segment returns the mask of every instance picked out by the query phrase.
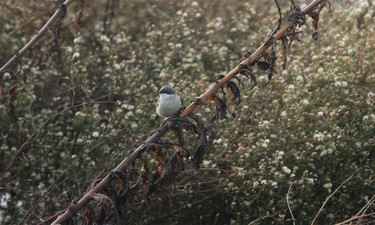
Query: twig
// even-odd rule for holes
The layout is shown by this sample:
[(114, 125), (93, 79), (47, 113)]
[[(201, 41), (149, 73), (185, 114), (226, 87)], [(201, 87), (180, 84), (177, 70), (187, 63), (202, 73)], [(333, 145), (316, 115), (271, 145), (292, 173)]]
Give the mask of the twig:
[[(360, 211), (358, 211), (356, 215), (342, 222), (335, 224), (337, 225), (341, 225), (357, 219), (358, 219), (373, 215), (374, 213), (365, 214), (369, 207), (373, 204), (374, 204), (375, 200), (375, 195), (373, 195), (371, 199), (362, 207)], [(360, 214), (362, 215), (359, 215)]]
[(375, 215), (375, 212), (367, 214), (364, 214), (360, 216), (356, 216), (351, 218), (339, 223), (335, 224), (336, 225), (343, 225), (354, 220), (359, 219), (366, 217)]
[(295, 220), (292, 210), (290, 206), (289, 198), (289, 194), (294, 183), (295, 182), (292, 182), (289, 188), (286, 196), (287, 204), (288, 208), (292, 218), (293, 224), (294, 225), (295, 225)]
[(41, 222), (36, 225), (41, 225), (46, 224), (52, 221), (57, 217), (62, 214), (66, 212), (68, 209), (68, 208), (65, 209), (59, 212), (45, 220), (44, 220)]
[(276, 214), (265, 216), (264, 216), (253, 221), (248, 224), (248, 225), (252, 225), (259, 221), (263, 220), (267, 218), (272, 218), (277, 215), (278, 215), (278, 213), (274, 213)]
[(349, 181), (350, 181), (355, 174), (356, 172), (357, 174), (358, 168), (352, 175), (341, 183), (326, 199), (316, 215), (311, 224), (312, 225), (314, 224), (317, 218), (321, 212), (328, 201), (342, 186)]
[(375, 200), (375, 195), (372, 196), (372, 197), (366, 204), (355, 216), (356, 218), (362, 211), (362, 215), (365, 213), (370, 206), (370, 205), (374, 204)]

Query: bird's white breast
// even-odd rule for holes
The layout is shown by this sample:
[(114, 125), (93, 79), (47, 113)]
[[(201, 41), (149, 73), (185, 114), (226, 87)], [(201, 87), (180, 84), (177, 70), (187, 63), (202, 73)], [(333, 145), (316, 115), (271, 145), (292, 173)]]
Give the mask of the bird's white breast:
[(177, 113), (181, 106), (181, 102), (179, 96), (177, 95), (170, 95), (166, 94), (162, 93), (164, 94), (160, 94), (160, 101), (158, 106), (156, 110), (157, 114), (161, 117), (170, 117)]

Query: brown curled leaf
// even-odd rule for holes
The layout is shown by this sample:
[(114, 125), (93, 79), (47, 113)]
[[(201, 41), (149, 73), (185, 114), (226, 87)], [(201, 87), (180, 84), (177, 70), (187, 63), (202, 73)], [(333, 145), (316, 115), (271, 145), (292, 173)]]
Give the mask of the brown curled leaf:
[(193, 113), (189, 113), (191, 114), (188, 114), (188, 118), (189, 117), (194, 120), (199, 128), (203, 131), (205, 130), (205, 126), (204, 126), (203, 122), (199, 116)]
[(80, 8), (78, 12), (77, 13), (77, 17), (75, 21), (75, 22), (77, 25), (78, 27), (79, 25), (80, 27), (83, 16), (83, 12), (85, 5), (85, 0), (80, 0), (79, 8), (80, 6)]
[(274, 69), (276, 64), (277, 57), (276, 56), (276, 39), (273, 38), (272, 42), (272, 48), (271, 53), (267, 53), (266, 52), (265, 57), (269, 63), (268, 76), (268, 80), (271, 80), (273, 76), (274, 73), (277, 74), (276, 70)]
[(257, 65), (259, 69), (264, 70), (264, 71), (269, 69), (270, 65), (268, 62), (264, 61), (257, 61)]
[(198, 170), (200, 166), (200, 164), (203, 160), (203, 157), (206, 151), (207, 147), (207, 139), (205, 134), (203, 130), (193, 123), (187, 119), (186, 118), (176, 117), (171, 117), (163, 122), (160, 129), (164, 129), (169, 127), (170, 125), (175, 126), (176, 122), (179, 126), (183, 126), (185, 130), (192, 130), (196, 135), (197, 133), (198, 137), (197, 146), (194, 154), (192, 159), (193, 167), (194, 169)]
[(227, 111), (227, 106), (225, 102), (223, 100), (216, 96), (211, 96), (210, 100), (215, 102), (216, 110), (218, 113), (220, 121), (221, 120), (225, 119), (227, 116), (226, 117)]
[(56, 20), (56, 24), (55, 39), (56, 41), (61, 38), (62, 34), (62, 21), (66, 15), (67, 9), (65, 5), (63, 3), (61, 6), (62, 10), (59, 16)]
[(247, 77), (248, 78), (250, 78), (253, 83), (252, 87), (249, 89), (251, 90), (257, 85), (255, 73), (254, 75), (250, 66), (241, 64), (238, 73), (243, 75)]
[(6, 95), (5, 96), (5, 92), (3, 88), (3, 87), (0, 86), (0, 101), (4, 100)]
[(319, 29), (318, 28), (319, 16), (319, 14), (315, 12), (312, 12), (308, 14), (313, 20), (312, 23), (315, 30)]
[(18, 88), (17, 83), (9, 92), (10, 97), (9, 102), (9, 107), (8, 114), (11, 115), (14, 113), (15, 109), (15, 105), (16, 93), (18, 92)]
[(176, 175), (180, 174), (184, 169), (184, 167), (183, 156), (179, 153), (181, 152), (176, 152), (172, 158), (172, 170), (175, 174)]
[(314, 41), (315, 39), (315, 41), (319, 39), (319, 34), (316, 30), (314, 33), (313, 31), (312, 37)]
[(238, 108), (241, 102), (241, 98), (240, 91), (237, 85), (233, 81), (229, 81), (227, 84), (227, 85), (230, 89), (233, 95), (232, 102), (234, 102), (236, 105), (234, 111), (232, 112), (232, 116), (235, 117), (236, 117), (236, 111)]
[(244, 84), (240, 77), (236, 76), (233, 78), (235, 78), (240, 86), (244, 87)]
[(99, 210), (91, 210), (90, 217), (92, 218), (90, 218), (94, 224), (119, 224), (120, 222), (120, 218), (118, 212), (118, 210), (113, 200), (107, 196), (105, 195), (96, 193), (90, 196), (90, 200), (89, 205), (94, 206), (92, 205), (97, 205)]
[(241, 102), (241, 98), (240, 91), (238, 87), (233, 81), (229, 81), (227, 84), (227, 85), (230, 89), (233, 95), (232, 102), (235, 102), (238, 106)]
[(57, 40), (56, 39), (52, 39), (49, 43), (48, 42), (45, 48), (45, 51), (43, 56), (43, 60), (41, 64), (41, 66), (45, 66), (46, 63), (49, 57), (50, 53), (49, 49), (50, 47), (51, 46), (56, 43), (57, 43)]
[(287, 61), (287, 53), (289, 49), (288, 40), (286, 36), (284, 34), (281, 38), (282, 42), (282, 50), (284, 58), (284, 62), (282, 66), (282, 69), (285, 70)]
[(85, 209), (83, 217), (87, 222), (88, 224), (92, 224), (93, 218), (92, 219), (93, 212), (92, 214), (93, 210), (92, 207), (89, 205), (87, 205)]
[(34, 68), (38, 67), (41, 63), (42, 61), (42, 57), (40, 51), (33, 47), (31, 47), (31, 50), (37, 54), (38, 59), (37, 63), (32, 67)]

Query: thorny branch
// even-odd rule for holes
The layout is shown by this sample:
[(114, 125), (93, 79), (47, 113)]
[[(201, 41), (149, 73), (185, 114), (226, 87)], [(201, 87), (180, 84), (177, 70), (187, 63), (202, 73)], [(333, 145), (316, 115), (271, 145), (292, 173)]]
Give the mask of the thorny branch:
[[(275, 52), (275, 41), (280, 39), (287, 40), (286, 33), (291, 34), (291, 42), (296, 34), (294, 26), (303, 24), (304, 15), (311, 13), (318, 8), (319, 12), (324, 7), (326, 0), (315, 0), (302, 10), (298, 11), (297, 16), (291, 16), (286, 24), (280, 27), (281, 21), (281, 17), (279, 20), (279, 25), (271, 34), (267, 41), (253, 53), (246, 54), (247, 57), (231, 71), (220, 79), (208, 90), (191, 103), (180, 115), (181, 118), (191, 115), (202, 103), (208, 100), (214, 100), (217, 108), (216, 112), (211, 122), (224, 118), (226, 110), (224, 101), (215, 96), (221, 88), (229, 83), (231, 79), (236, 78), (237, 74), (247, 71), (245, 75), (249, 75), (255, 84), (255, 77), (252, 73), (250, 67), (257, 63), (261, 57), (267, 58), (264, 54), (267, 49), (272, 45)], [(145, 158), (140, 157), (146, 151), (150, 151), (150, 148), (157, 154), (160, 160), (156, 165), (158, 169), (155, 179), (163, 179), (164, 174), (168, 178), (170, 175), (170, 168), (166, 173), (165, 168), (171, 166), (170, 162), (163, 162), (162, 159), (169, 159), (162, 147), (158, 142), (171, 128), (175, 129), (176, 123), (170, 126), (168, 130), (162, 127), (156, 133), (150, 137), (141, 145), (131, 153), (108, 175), (89, 190), (74, 206), (69, 208), (65, 213), (57, 218), (52, 224), (60, 224), (69, 219), (90, 202), (94, 194), (100, 193), (107, 188), (116, 177), (112, 174), (123, 174), (122, 172), (127, 170), (138, 159), (142, 161), (144, 170), (143, 175), (139, 172), (135, 172), (138, 177), (133, 185), (139, 185), (142, 179), (147, 181), (147, 176), (149, 169)], [(214, 137), (213, 129), (209, 127), (205, 128), (193, 128), (200, 138), (199, 144), (203, 144), (202, 138), (198, 131), (199, 129), (204, 131), (205, 135)], [(178, 163), (182, 163), (180, 153), (185, 151), (179, 145), (175, 145), (177, 160), (176, 168), (180, 171), (181, 167)], [(271, 56), (268, 61), (269, 65), (274, 64), (276, 59)], [(195, 163), (200, 163), (202, 155), (198, 155), (193, 156), (198, 158)], [(152, 192), (150, 184), (144, 183), (148, 187), (146, 192)], [(267, 64), (263, 63), (260, 65), (267, 69)], [(85, 213), (92, 212), (87, 208)], [(268, 66), (272, 71), (274, 67)], [(278, 8), (280, 14), (280, 9), (276, 1)], [(231, 91), (235, 90), (232, 86)], [(294, 29), (291, 31), (291, 26)], [(236, 90), (233, 94), (236, 95)], [(315, 18), (312, 19), (317, 22)], [(186, 126), (192, 126), (188, 124)], [(127, 182), (125, 179), (123, 182)], [(168, 163), (168, 165), (163, 164)]]

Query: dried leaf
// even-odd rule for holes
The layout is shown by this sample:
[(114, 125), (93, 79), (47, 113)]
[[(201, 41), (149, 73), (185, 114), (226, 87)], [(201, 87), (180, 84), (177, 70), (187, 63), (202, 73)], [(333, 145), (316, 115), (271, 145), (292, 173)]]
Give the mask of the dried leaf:
[(14, 113), (15, 109), (15, 103), (14, 103), (16, 98), (16, 94), (18, 90), (18, 88), (17, 83), (9, 92), (10, 97), (9, 101), (9, 105), (8, 114), (11, 115)]
[(316, 40), (314, 41), (318, 40), (319, 36), (319, 34), (316, 30), (312, 35), (313, 40)]
[(242, 65), (241, 63), (240, 68), (238, 72), (239, 73), (246, 76), (247, 77), (251, 79), (253, 83), (254, 83), (250, 89), (251, 90), (257, 85), (256, 78), (256, 77), (253, 73), (251, 67), (247, 65)]
[(225, 119), (226, 118), (227, 110), (227, 106), (225, 102), (223, 100), (216, 96), (211, 96), (210, 100), (215, 102), (216, 110), (218, 113), (220, 121), (221, 120)]
[(0, 101), (4, 100), (5, 98), (5, 92), (3, 88), (3, 87), (0, 86)]
[(270, 54), (268, 54), (268, 57), (267, 57), (269, 61), (270, 65), (269, 67), (268, 80), (271, 80), (273, 76), (274, 73), (278, 74), (277, 73), (274, 68), (275, 68), (277, 58), (276, 55), (276, 39), (273, 39), (272, 49)]
[(264, 61), (257, 61), (257, 65), (259, 69), (264, 70), (264, 71), (269, 69), (270, 65), (268, 62)]
[(39, 50), (35, 49), (37, 48), (31, 47), (31, 50), (35, 52), (37, 55), (38, 59), (37, 63), (32, 67), (34, 68), (38, 67), (41, 63), (42, 62), (42, 58), (40, 53)]
[(83, 16), (83, 12), (85, 5), (85, 0), (80, 0), (79, 8), (80, 6), (80, 8), (78, 12), (77, 13), (77, 17), (75, 21), (75, 22), (77, 25), (78, 27), (79, 25), (80, 27)]
[(284, 62), (282, 66), (283, 71), (286, 67), (287, 59), (287, 53), (289, 50), (288, 40), (286, 36), (284, 34), (281, 38), (282, 42), (282, 49), (284, 58)]

